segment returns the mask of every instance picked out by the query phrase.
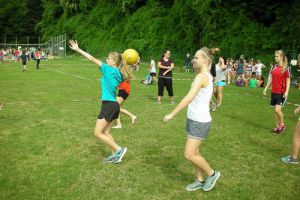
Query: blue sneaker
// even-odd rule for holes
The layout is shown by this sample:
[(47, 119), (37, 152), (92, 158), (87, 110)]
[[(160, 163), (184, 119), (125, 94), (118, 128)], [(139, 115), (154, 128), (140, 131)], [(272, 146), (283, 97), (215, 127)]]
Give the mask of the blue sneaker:
[(113, 161), (112, 162), (116, 164), (122, 162), (122, 158), (123, 158), (127, 151), (127, 148), (125, 147), (121, 147), (121, 149), (117, 151), (114, 155)]
[(102, 161), (105, 162), (112, 163), (114, 160), (116, 156), (114, 155), (116, 154), (113, 154), (109, 156)]
[(282, 162), (287, 163), (294, 164), (298, 164), (298, 160), (295, 158), (293, 158), (290, 154), (289, 156), (283, 157), (281, 159)]
[(194, 191), (200, 189), (202, 189), (204, 185), (205, 184), (197, 180), (192, 183), (186, 186), (186, 190), (189, 191)]
[(208, 176), (205, 181), (203, 188), (203, 191), (211, 191), (209, 190), (213, 189), (214, 186), (216, 182), (220, 176), (220, 172), (219, 171), (215, 171), (213, 176)]

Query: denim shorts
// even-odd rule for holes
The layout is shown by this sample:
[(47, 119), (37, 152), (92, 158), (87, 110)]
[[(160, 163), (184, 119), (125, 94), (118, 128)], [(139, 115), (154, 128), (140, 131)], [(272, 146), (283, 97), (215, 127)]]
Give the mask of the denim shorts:
[(207, 137), (209, 133), (211, 127), (211, 123), (213, 122), (200, 122), (194, 121), (188, 118), (186, 120), (186, 132), (188, 137), (200, 140), (205, 140)]

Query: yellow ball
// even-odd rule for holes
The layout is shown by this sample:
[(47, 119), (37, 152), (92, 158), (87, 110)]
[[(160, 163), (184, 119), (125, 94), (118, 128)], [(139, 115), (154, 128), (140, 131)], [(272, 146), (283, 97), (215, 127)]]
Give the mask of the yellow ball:
[(137, 63), (139, 55), (137, 51), (133, 49), (128, 49), (124, 51), (122, 55), (123, 59), (125, 60), (128, 65), (132, 65)]

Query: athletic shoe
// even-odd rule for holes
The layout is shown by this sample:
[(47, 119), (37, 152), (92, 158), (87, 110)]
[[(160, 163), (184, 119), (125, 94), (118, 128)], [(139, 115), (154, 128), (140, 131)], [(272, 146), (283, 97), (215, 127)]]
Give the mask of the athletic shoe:
[(105, 162), (112, 163), (114, 160), (116, 156), (114, 155), (116, 154), (113, 154), (109, 156), (102, 161)]
[(162, 102), (158, 101), (154, 103), (157, 104), (161, 105), (161, 103)]
[(194, 191), (198, 189), (202, 189), (204, 185), (205, 184), (197, 180), (192, 183), (186, 186), (186, 190), (189, 191)]
[(172, 100), (171, 102), (170, 100), (170, 104), (173, 105), (175, 104), (175, 101)]
[(292, 157), (290, 154), (289, 156), (283, 157), (281, 159), (282, 162), (287, 163), (294, 164), (298, 164), (299, 163), (297, 159)]
[(275, 132), (273, 133), (277, 132), (277, 131), (279, 127), (275, 127), (272, 129), (272, 132)]
[(122, 162), (122, 158), (123, 158), (127, 151), (127, 148), (125, 147), (123, 148), (122, 146), (120, 150), (119, 150), (114, 154), (115, 156), (112, 162), (116, 164)]
[(214, 186), (216, 182), (220, 176), (220, 172), (218, 171), (214, 171), (214, 175), (212, 176), (208, 176), (205, 181), (203, 188), (203, 191), (211, 191), (209, 190), (213, 189)]
[(286, 127), (285, 125), (280, 125), (277, 130), (276, 133), (278, 134), (282, 134), (284, 131)]
[(116, 125), (111, 128), (118, 129), (123, 127), (120, 125)]

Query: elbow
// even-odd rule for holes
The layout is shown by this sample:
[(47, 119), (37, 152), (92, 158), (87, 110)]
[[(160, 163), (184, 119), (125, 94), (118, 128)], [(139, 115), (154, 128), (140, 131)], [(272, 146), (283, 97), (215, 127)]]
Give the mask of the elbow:
[(187, 105), (191, 103), (193, 99), (189, 98), (186, 98), (185, 101)]

